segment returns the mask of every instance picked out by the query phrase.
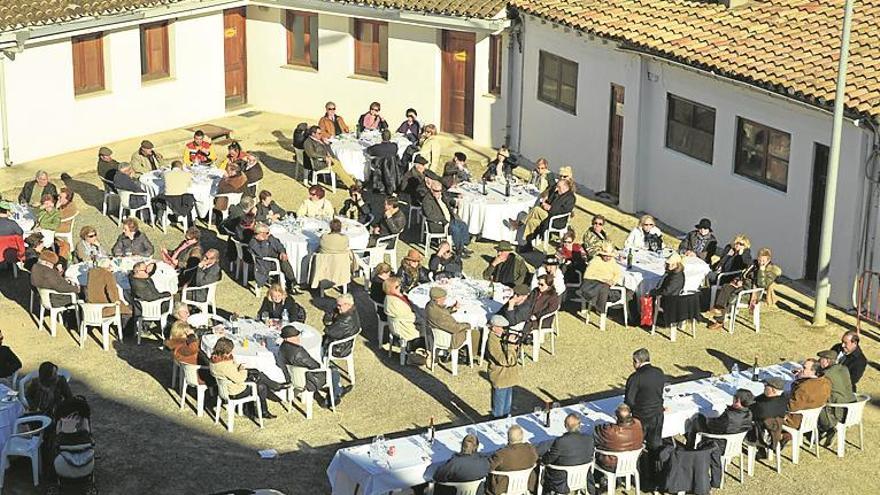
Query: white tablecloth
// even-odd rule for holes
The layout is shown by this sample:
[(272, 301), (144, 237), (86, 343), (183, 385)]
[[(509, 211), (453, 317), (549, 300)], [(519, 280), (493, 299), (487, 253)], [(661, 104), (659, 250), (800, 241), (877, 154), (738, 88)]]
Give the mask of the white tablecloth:
[[(665, 259), (672, 253), (668, 250), (661, 254), (643, 250), (635, 250), (633, 254), (633, 266), (628, 270), (626, 266), (626, 252), (621, 252), (617, 259), (618, 263), (625, 269), (624, 280), (624, 286), (629, 290), (641, 294), (647, 293), (658, 285), (665, 271)], [(684, 269), (685, 279), (684, 292), (697, 291), (710, 270), (709, 265), (701, 259), (696, 257), (682, 257), (684, 261)]]
[(416, 310), (422, 312), (430, 300), (429, 293), (431, 287), (440, 286), (447, 290), (447, 304), (451, 306), (460, 301), (460, 309), (452, 314), (456, 320), (463, 323), (467, 323), (476, 328), (484, 327), (491, 316), (498, 312), (501, 307), (512, 295), (512, 290), (501, 284), (493, 284), (489, 281), (470, 279), (444, 279), (440, 281), (422, 284), (412, 289), (407, 295)]
[[(178, 287), (178, 275), (174, 267), (162, 261), (157, 261), (150, 258), (132, 256), (126, 257), (113, 258), (110, 270), (114, 274), (120, 291), (126, 292), (130, 291), (129, 275), (135, 263), (139, 261), (150, 261), (156, 263), (156, 270), (152, 277), (157, 289), (161, 292), (177, 293)], [(91, 262), (81, 262), (69, 265), (64, 275), (67, 280), (86, 288), (88, 281), (88, 272), (91, 267)]]
[[(366, 148), (381, 142), (381, 134), (377, 131), (365, 131), (358, 139), (354, 133), (338, 135), (331, 140), (331, 149), (346, 171), (356, 179), (364, 182), (369, 164)], [(390, 140), (398, 145), (398, 157), (401, 159), (406, 149), (411, 143), (404, 135), (395, 133)]]
[[(226, 334), (235, 344), (233, 352), (234, 361), (243, 365), (247, 368), (259, 370), (269, 378), (282, 384), (286, 381), (283, 372), (276, 362), (276, 355), (279, 351), (281, 342), (279, 328), (271, 328), (263, 323), (252, 319), (240, 319), (230, 326), (234, 329), (234, 334)], [(311, 326), (294, 322), (292, 325), (301, 331), (301, 344), (313, 359), (320, 363), (322, 359), (321, 354), (321, 334)], [(220, 336), (210, 333), (201, 337), (201, 349), (209, 355)], [(188, 321), (194, 326), (201, 326), (205, 323), (193, 318), (201, 315), (192, 315)], [(244, 340), (248, 340), (247, 349), (243, 344)]]
[[(308, 266), (311, 260), (310, 254), (317, 252), (321, 235), (329, 231), (329, 222), (315, 218), (300, 218), (292, 222), (286, 220), (270, 224), (270, 233), (280, 241), (285, 249), (292, 267), (300, 283), (308, 283)], [(368, 246), (370, 234), (366, 227), (358, 222), (344, 217), (338, 217), (343, 224), (342, 233), (348, 237), (351, 249), (363, 249)]]
[[(213, 205), (214, 196), (217, 192), (217, 186), (224, 175), (224, 171), (211, 166), (193, 166), (188, 169), (193, 177), (188, 192), (195, 197), (197, 214), (201, 217), (206, 217)], [(141, 175), (139, 180), (151, 197), (155, 197), (165, 192), (165, 174), (169, 169), (159, 169)]]
[(14, 396), (7, 396), (11, 389), (0, 383), (0, 452), (12, 434), (15, 422), (22, 414), (24, 409), (22, 403)]
[(0, 205), (8, 210), (9, 210), (9, 218), (16, 222), (22, 229), (25, 237), (32, 231), (36, 223), (36, 218), (32, 210), (28, 206), (6, 201), (0, 201)]
[[(517, 424), (523, 428), (526, 443), (538, 444), (554, 439), (564, 433), (564, 417), (570, 413), (580, 414), (583, 432), (592, 432), (595, 425), (614, 421), (614, 410), (623, 400), (623, 395), (554, 409), (551, 413), (551, 427), (544, 426), (544, 412), (437, 431), (434, 444), (429, 444), (424, 434), (390, 440), (385, 443), (396, 448), (394, 456), (382, 455), (369, 444), (338, 450), (327, 470), (333, 495), (374, 495), (414, 486), (431, 480), (434, 471), (460, 449), (462, 438), (470, 432), (478, 436), (480, 443), (480, 453), (488, 454), (506, 445), (506, 432), (510, 425)], [(733, 394), (737, 388), (747, 388), (757, 395), (763, 392), (763, 384), (750, 380), (750, 370), (736, 375), (728, 375), (680, 383), (666, 387), (665, 406), (669, 409), (664, 418), (663, 437), (684, 433), (684, 421), (699, 412), (711, 417), (717, 416), (731, 403)], [(775, 375), (789, 382), (793, 378), (789, 370), (798, 366), (789, 363), (762, 368), (761, 380)]]
[(516, 185), (512, 187), (510, 197), (505, 196), (505, 185), (496, 182), (486, 183), (487, 195), (482, 195), (482, 183), (465, 182), (458, 185), (449, 191), (460, 195), (458, 210), (458, 215), (469, 227), (469, 232), (474, 235), (478, 235), (486, 239), (497, 241), (506, 240), (515, 243), (516, 231), (505, 226), (505, 220), (516, 218), (521, 214), (526, 213), (534, 205), (539, 192), (530, 186)]

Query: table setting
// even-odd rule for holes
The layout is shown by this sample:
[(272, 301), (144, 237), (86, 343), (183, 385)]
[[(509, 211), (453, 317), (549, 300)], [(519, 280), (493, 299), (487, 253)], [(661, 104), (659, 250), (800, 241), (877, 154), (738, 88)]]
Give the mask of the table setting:
[[(329, 224), (329, 219), (315, 218), (311, 217), (295, 218), (291, 213), (280, 220), (272, 223), (269, 227), (270, 233), (280, 241), (285, 248), (292, 267), (300, 283), (308, 283), (310, 254), (317, 252), (321, 236), (330, 231)], [(351, 249), (363, 249), (368, 246), (370, 235), (366, 226), (346, 217), (339, 216), (337, 217), (342, 223), (342, 233), (348, 237)]]
[[(193, 177), (188, 191), (195, 198), (197, 214), (201, 217), (206, 217), (213, 205), (214, 196), (217, 192), (217, 186), (224, 175), (224, 171), (209, 165), (193, 165), (186, 169)], [(165, 167), (140, 175), (139, 180), (151, 197), (156, 197), (165, 193), (165, 175), (171, 168)]]
[[(346, 171), (357, 180), (364, 181), (367, 175), (369, 167), (369, 157), (366, 151), (368, 147), (382, 142), (380, 132), (376, 130), (366, 130), (359, 135), (352, 133), (341, 134), (330, 139), (330, 147), (334, 154), (339, 160)], [(390, 140), (398, 145), (398, 158), (402, 158), (407, 147), (412, 143), (402, 134), (395, 132)]]
[(447, 305), (452, 306), (460, 302), (459, 310), (453, 313), (453, 317), (459, 322), (467, 323), (476, 328), (484, 327), (491, 316), (498, 312), (503, 305), (513, 294), (513, 290), (504, 285), (483, 280), (460, 278), (445, 278), (440, 280), (419, 285), (412, 289), (407, 295), (416, 310), (423, 312), (430, 300), (429, 293), (430, 289), (435, 286), (444, 288), (447, 292)]
[(33, 210), (26, 205), (7, 201), (0, 201), (0, 207), (1, 207), (9, 211), (9, 218), (17, 223), (23, 231), (25, 236), (32, 232), (36, 223), (36, 217)]
[(16, 420), (21, 416), (24, 411), (23, 405), (18, 398), (18, 391), (13, 390), (3, 384), (0, 384), (0, 452), (8, 440), (12, 436)]
[(448, 190), (458, 196), (458, 216), (468, 225), (470, 233), (489, 240), (500, 241), (505, 240), (512, 242), (516, 242), (516, 231), (506, 227), (506, 221), (528, 212), (531, 207), (535, 204), (540, 192), (533, 186), (529, 184), (512, 183), (508, 189), (507, 183), (496, 181), (481, 183), (468, 181), (458, 184)]
[[(120, 291), (121, 297), (130, 291), (129, 275), (135, 264), (140, 261), (156, 263), (156, 271), (151, 277), (157, 289), (162, 292), (178, 293), (178, 275), (176, 269), (167, 263), (150, 258), (138, 256), (128, 256), (126, 257), (112, 257), (109, 270), (113, 273)], [(63, 275), (69, 282), (77, 284), (81, 287), (86, 287), (88, 283), (88, 272), (96, 263), (90, 260), (78, 263), (70, 264)]]
[[(665, 248), (658, 253), (642, 249), (626, 250), (621, 250), (616, 258), (619, 265), (624, 268), (624, 285), (626, 289), (640, 295), (648, 293), (659, 284), (666, 268), (665, 261), (675, 251)], [(698, 290), (710, 269), (709, 265), (700, 258), (692, 256), (683, 256), (685, 283), (683, 292), (690, 292)], [(629, 267), (628, 256), (632, 253), (632, 265)]]

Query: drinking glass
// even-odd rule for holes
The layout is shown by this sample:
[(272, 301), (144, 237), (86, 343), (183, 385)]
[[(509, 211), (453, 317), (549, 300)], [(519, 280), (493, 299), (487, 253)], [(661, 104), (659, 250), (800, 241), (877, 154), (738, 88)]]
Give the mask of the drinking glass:
[(264, 311), (264, 312), (261, 313), (261, 321), (264, 323), (268, 323), (269, 317), (269, 313)]

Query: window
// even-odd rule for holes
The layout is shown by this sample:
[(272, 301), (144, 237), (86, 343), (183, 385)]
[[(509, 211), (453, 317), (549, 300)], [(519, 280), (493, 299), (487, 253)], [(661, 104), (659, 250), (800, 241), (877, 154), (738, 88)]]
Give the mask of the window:
[(72, 47), (74, 82), (74, 95), (80, 95), (100, 91), (105, 88), (104, 75), (104, 67), (102, 33), (98, 33), (79, 37), (72, 38)]
[(387, 79), (388, 74), (387, 61), (388, 41), (388, 28), (386, 22), (370, 21), (356, 19), (354, 23), (355, 53), (355, 74), (379, 77)]
[(310, 67), (317, 70), (318, 66), (318, 14), (295, 11), (287, 11), (286, 18), (287, 42), (287, 64), (292, 65)]
[(578, 64), (541, 50), (539, 58), (539, 78), (538, 99), (572, 114), (576, 114)]
[(169, 67), (168, 22), (158, 22), (160, 23), (146, 24), (141, 26), (140, 30), (141, 52), (141, 70), (142, 80), (145, 81), (168, 77), (170, 73)]
[(738, 117), (735, 169), (736, 173), (783, 191), (787, 191), (787, 177), (790, 148), (790, 134)]
[(502, 73), (502, 52), (503, 48), (502, 39), (502, 35), (490, 35), (489, 58), (489, 79), (488, 90), (490, 94), (497, 95), (501, 95)]
[(680, 152), (709, 164), (713, 164), (713, 156), (715, 117), (715, 109), (669, 94), (668, 98), (666, 140), (666, 147)]

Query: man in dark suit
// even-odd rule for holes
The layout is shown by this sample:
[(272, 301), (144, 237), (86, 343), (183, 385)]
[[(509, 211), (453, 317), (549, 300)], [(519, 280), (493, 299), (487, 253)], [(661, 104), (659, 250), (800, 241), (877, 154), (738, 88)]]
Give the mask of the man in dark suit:
[(497, 314), (504, 316), (508, 320), (510, 326), (515, 326), (528, 320), (530, 315), (531, 305), (527, 303), (530, 293), (529, 287), (524, 284), (517, 284), (513, 290), (513, 295), (502, 307)]
[(427, 160), (419, 154), (413, 161), (413, 165), (401, 178), (400, 186), (398, 190), (399, 196), (413, 206), (420, 207), (423, 199), (428, 193), (425, 177)]
[(867, 364), (867, 360), (860, 347), (859, 342), (859, 336), (857, 332), (850, 330), (845, 333), (841, 339), (841, 343), (833, 346), (831, 350), (838, 353), (837, 363), (843, 365), (849, 370), (853, 392), (857, 392), (857, 383), (863, 375)]
[[(197, 266), (193, 268), (194, 272), (192, 279), (191, 287), (203, 287), (220, 281), (222, 277), (222, 271), (219, 262), (219, 251), (213, 248), (207, 250)], [(199, 302), (204, 302), (207, 298), (207, 289), (190, 292), (192, 299)]]
[[(581, 433), (581, 419), (577, 414), (571, 413), (565, 419), (566, 433), (556, 439), (542, 458), (542, 463), (546, 466), (552, 465), (561, 466), (578, 466), (591, 462), (593, 458), (594, 444), (592, 436)], [(545, 490), (550, 490), (556, 493), (570, 493), (565, 472), (546, 468), (543, 482)]]
[[(563, 214), (571, 213), (574, 208), (576, 200), (571, 181), (567, 180), (558, 180), (555, 188), (547, 198), (543, 198), (538, 205), (532, 208), (522, 221), (512, 219), (508, 221), (508, 225), (514, 229), (522, 227), (522, 238), (525, 243), (525, 250), (530, 249), (532, 240), (547, 228), (550, 218)], [(555, 223), (553, 227), (561, 227)]]
[[(322, 343), (322, 348), (326, 351), (331, 343), (348, 338), (358, 333), (361, 329), (361, 325), (352, 295), (350, 293), (339, 296), (336, 300), (336, 306), (335, 310), (327, 313), (323, 319), (325, 325)], [(334, 347), (337, 358), (347, 356), (353, 351), (354, 342)]]
[[(751, 429), (753, 422), (751, 407), (755, 403), (754, 395), (748, 389), (738, 389), (734, 394), (732, 402), (719, 417), (708, 418), (702, 414), (698, 414), (693, 422), (689, 424), (688, 439), (688, 444), (695, 448), (696, 434), (703, 432), (722, 435), (742, 433)], [(726, 442), (722, 440), (715, 440), (716, 444), (723, 449)]]
[[(490, 471), (518, 471), (532, 468), (537, 464), (538, 456), (534, 446), (524, 442), (522, 427), (513, 424), (508, 431), (508, 445), (497, 451), (489, 458)], [(488, 479), (487, 494), (492, 495), (500, 495), (506, 493), (508, 485), (508, 476), (491, 475)], [(532, 472), (529, 479), (529, 487), (531, 492), (536, 492), (536, 474)]]
[[(448, 482), (452, 483), (482, 480), (488, 476), (490, 470), (489, 459), (477, 453), (479, 446), (478, 438), (472, 434), (467, 434), (462, 441), (460, 453), (456, 453), (444, 464), (438, 468), (433, 477), (434, 482)], [(435, 485), (434, 495), (456, 495), (456, 488), (450, 487)], [(481, 495), (485, 494), (485, 483), (481, 483), (476, 494)]]
[(649, 350), (642, 348), (633, 353), (632, 362), (635, 370), (627, 379), (625, 390), (625, 403), (631, 408), (633, 416), (641, 422), (645, 441), (648, 458), (644, 465), (648, 467), (642, 477), (646, 480), (646, 485), (650, 487), (658, 481), (654, 468), (656, 456), (662, 446), (662, 435), (664, 415), (663, 402), (663, 391), (666, 379), (663, 371), (651, 364)]
[[(119, 165), (118, 171), (114, 174), (113, 183), (115, 188), (120, 191), (125, 191), (139, 193), (143, 193), (144, 189), (140, 182), (133, 179), (133, 169), (127, 162)], [(129, 206), (136, 208), (146, 204), (146, 198), (142, 196), (131, 197)]]
[[(276, 360), (284, 375), (287, 383), (292, 382), (286, 365), (312, 370), (321, 368), (320, 364), (315, 360), (301, 344), (301, 331), (292, 325), (281, 328), (281, 336), (282, 340)], [(326, 384), (326, 373), (306, 373), (306, 391), (317, 392), (323, 389)], [(339, 386), (339, 375), (334, 370), (331, 374), (331, 385), (334, 391), (334, 399), (336, 406), (340, 403), (343, 395), (348, 391)], [(329, 398), (323, 402), (330, 408)]]

